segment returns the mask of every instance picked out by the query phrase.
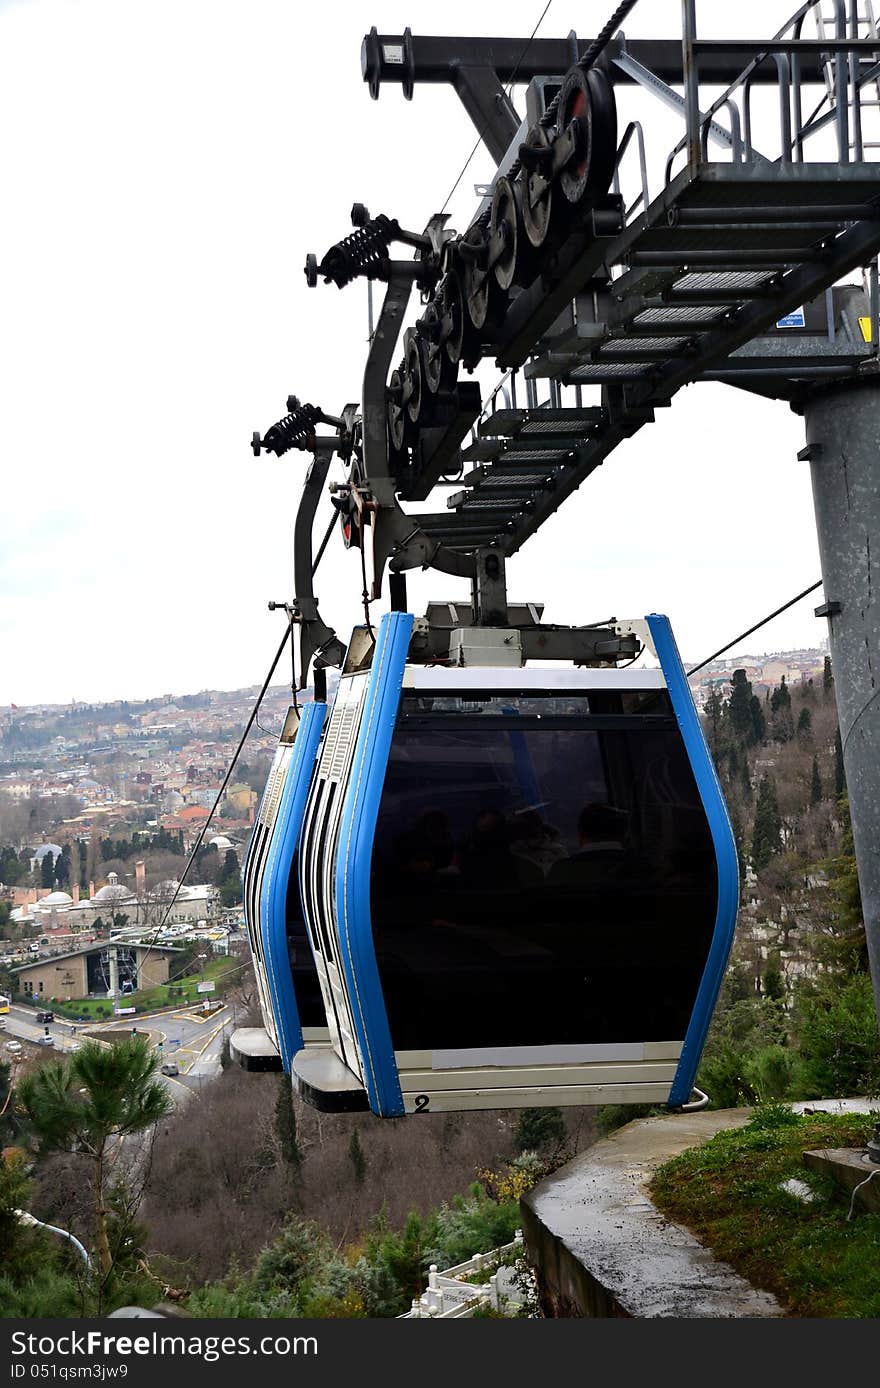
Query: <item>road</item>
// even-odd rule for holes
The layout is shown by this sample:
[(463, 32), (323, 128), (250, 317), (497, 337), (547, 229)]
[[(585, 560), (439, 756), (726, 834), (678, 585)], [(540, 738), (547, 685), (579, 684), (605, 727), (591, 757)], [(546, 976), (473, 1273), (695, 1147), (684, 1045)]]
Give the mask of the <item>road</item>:
[[(131, 1019), (140, 1033), (146, 1032), (165, 1063), (175, 1063), (179, 1068), (179, 1076), (160, 1076), (177, 1104), (185, 1101), (221, 1072), (220, 1056), (225, 1036), (233, 1026), (233, 1013), (225, 1006), (218, 1011), (203, 1018), (194, 1011), (163, 1012)], [(6, 1019), (5, 1040), (15, 1039), (36, 1044), (45, 1034), (51, 1036), (55, 1053), (70, 1053), (83, 1038), (85, 1024), (74, 1024), (60, 1017), (48, 1024), (36, 1023), (36, 1009), (13, 1003)], [(90, 1027), (91, 1034), (99, 1036), (102, 1030), (124, 1028), (128, 1019), (118, 1017), (110, 1021)], [(0, 1052), (5, 1060), (10, 1058), (3, 1045)]]

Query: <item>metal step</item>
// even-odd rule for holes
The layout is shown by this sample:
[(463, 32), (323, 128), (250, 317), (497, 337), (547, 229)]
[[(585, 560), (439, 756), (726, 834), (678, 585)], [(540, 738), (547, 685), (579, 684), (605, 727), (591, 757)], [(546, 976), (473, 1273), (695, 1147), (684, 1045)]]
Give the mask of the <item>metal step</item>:
[[(470, 443), (460, 451), (462, 461), (473, 465), (447, 500), (446, 512), (413, 517), (429, 537), (459, 551), (492, 544), (511, 556), (619, 444), (652, 419), (683, 385), (700, 380), (723, 380), (791, 399), (799, 383), (856, 373), (873, 349), (840, 336), (825, 349), (812, 330), (795, 357), (774, 335), (777, 321), (797, 306), (809, 302), (880, 251), (880, 167), (860, 161), (847, 166), (808, 164), (763, 166), (707, 165), (677, 175), (654, 202), (616, 237), (577, 241), (559, 253), (558, 278), (549, 289), (545, 280), (523, 289), (509, 310), (498, 358), (500, 366), (523, 366), (526, 379), (546, 378), (568, 386), (606, 386), (613, 408), (508, 407), (480, 419)], [(607, 293), (583, 294), (585, 286), (607, 283)]]

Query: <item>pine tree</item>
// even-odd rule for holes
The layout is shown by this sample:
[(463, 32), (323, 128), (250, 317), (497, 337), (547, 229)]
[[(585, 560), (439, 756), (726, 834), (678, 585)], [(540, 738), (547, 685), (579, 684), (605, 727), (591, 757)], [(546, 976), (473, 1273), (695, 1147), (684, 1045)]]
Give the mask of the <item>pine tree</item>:
[(774, 784), (766, 775), (761, 780), (758, 790), (752, 838), (751, 855), (754, 870), (760, 872), (782, 848), (782, 824)]
[(834, 679), (832, 669), (830, 656), (826, 655), (824, 659), (823, 674), (823, 696), (826, 701), (830, 701), (833, 697), (834, 693)]
[(753, 739), (754, 726), (750, 708), (752, 689), (744, 669), (736, 669), (731, 680), (731, 692), (727, 706), (727, 716), (734, 735), (741, 740), (749, 741)]
[(823, 798), (823, 791), (817, 758), (815, 754), (812, 763), (811, 783), (810, 792), (810, 805), (813, 806), (820, 804)]

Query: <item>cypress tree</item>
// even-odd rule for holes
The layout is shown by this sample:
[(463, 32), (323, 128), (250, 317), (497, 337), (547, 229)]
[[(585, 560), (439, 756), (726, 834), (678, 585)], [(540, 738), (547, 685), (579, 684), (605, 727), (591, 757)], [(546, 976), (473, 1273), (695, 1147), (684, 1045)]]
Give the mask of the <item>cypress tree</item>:
[(355, 1182), (359, 1185), (363, 1183), (367, 1167), (367, 1161), (361, 1145), (357, 1128), (352, 1133), (349, 1145), (348, 1153), (353, 1166)]
[(815, 754), (812, 763), (811, 783), (810, 792), (810, 805), (815, 806), (821, 803), (823, 796), (822, 783), (817, 758)]
[(731, 728), (735, 736), (742, 740), (752, 741), (754, 729), (750, 706), (752, 690), (744, 669), (736, 669), (731, 680), (731, 691), (727, 706), (727, 714)]
[(754, 869), (759, 873), (782, 848), (782, 824), (774, 784), (766, 775), (760, 782), (757, 796), (751, 848), (751, 856)]
[(274, 1122), (276, 1134), (283, 1159), (291, 1167), (298, 1167), (302, 1160), (302, 1153), (298, 1146), (296, 1116), (294, 1108), (291, 1081), (288, 1075), (282, 1073), (279, 1077), (279, 1087), (275, 1105)]
[(781, 958), (777, 952), (773, 952), (768, 958), (763, 980), (763, 993), (766, 998), (777, 1000), (782, 1000), (785, 994), (784, 979), (781, 967)]
[(705, 706), (705, 717), (710, 748), (713, 758), (717, 766), (719, 758), (719, 735), (723, 711), (723, 703), (718, 690), (713, 688), (707, 698)]
[(740, 764), (736, 744), (732, 744), (728, 750), (727, 759), (727, 774), (729, 783), (732, 785), (738, 774)]
[(834, 679), (831, 664), (830, 656), (826, 655), (824, 659), (823, 674), (823, 697), (827, 702), (833, 697), (834, 687)]
[(750, 716), (752, 725), (752, 741), (758, 744), (763, 743), (766, 732), (766, 719), (759, 698), (753, 694), (749, 703)]
[(771, 711), (775, 713), (781, 709), (786, 708), (791, 709), (791, 700), (790, 691), (787, 685), (786, 678), (783, 674), (780, 685), (772, 692), (770, 703), (771, 705)]
[(808, 707), (804, 706), (801, 710), (798, 718), (796, 730), (799, 739), (806, 740), (810, 739), (812, 732), (812, 718), (811, 713)]
[(52, 889), (54, 885), (55, 878), (54, 863), (54, 856), (50, 850), (43, 857), (41, 861), (41, 887)]
[(752, 783), (749, 770), (748, 759), (744, 756), (741, 768), (741, 786), (743, 794), (746, 800), (751, 800), (753, 792)]

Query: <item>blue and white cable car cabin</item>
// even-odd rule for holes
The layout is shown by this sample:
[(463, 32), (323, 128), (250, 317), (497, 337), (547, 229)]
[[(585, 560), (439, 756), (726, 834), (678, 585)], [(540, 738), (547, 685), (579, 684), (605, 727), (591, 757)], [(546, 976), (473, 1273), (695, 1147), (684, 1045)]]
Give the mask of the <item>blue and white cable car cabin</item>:
[(394, 611), (381, 620), (369, 669), (344, 670), (316, 762), (297, 855), (302, 901), (329, 1030), (329, 1044), (300, 1049), (292, 1058), (292, 1076), (302, 1096), (322, 1110), (369, 1109), (381, 1117), (410, 1112), (609, 1102), (687, 1102), (732, 939), (738, 895), (736, 853), (726, 811), (667, 619), (646, 619), (660, 669), (532, 668), (509, 664), (425, 665), (408, 661), (413, 618)]
[(290, 1069), (292, 1056), (305, 1045), (327, 1042), (328, 1032), (318, 979), (300, 907), (297, 867), (299, 831), (326, 712), (325, 702), (306, 703), (299, 716), (291, 707), (284, 724), (258, 811), (242, 874), (245, 923), (253, 960), (263, 1028), (247, 1028), (234, 1032), (230, 1043), (238, 1061), (247, 1069)]

